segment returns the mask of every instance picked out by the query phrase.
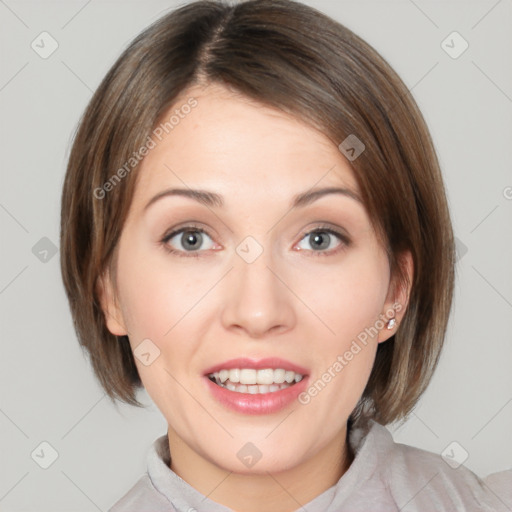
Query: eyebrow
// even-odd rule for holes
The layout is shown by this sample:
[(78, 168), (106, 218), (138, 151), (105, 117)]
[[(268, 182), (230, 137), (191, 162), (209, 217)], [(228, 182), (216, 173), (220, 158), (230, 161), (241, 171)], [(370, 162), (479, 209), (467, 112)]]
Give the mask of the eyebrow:
[[(153, 204), (163, 198), (173, 196), (188, 197), (208, 207), (217, 208), (222, 208), (225, 204), (222, 196), (216, 193), (210, 191), (193, 189), (172, 188), (163, 191), (154, 196), (146, 205), (143, 210), (147, 210)], [(334, 194), (340, 194), (350, 198), (362, 204), (363, 202), (357, 193), (347, 188), (333, 187), (327, 187), (329, 188), (313, 189), (297, 195), (293, 197), (290, 206), (291, 209), (304, 207), (321, 198), (327, 195)]]

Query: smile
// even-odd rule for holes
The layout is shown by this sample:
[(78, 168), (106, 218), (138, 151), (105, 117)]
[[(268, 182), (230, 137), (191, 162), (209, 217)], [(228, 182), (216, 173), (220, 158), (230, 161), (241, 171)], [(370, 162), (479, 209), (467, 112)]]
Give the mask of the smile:
[(297, 401), (298, 395), (306, 388), (309, 377), (309, 372), (306, 368), (280, 358), (267, 358), (258, 360), (249, 358), (238, 358), (220, 363), (205, 370), (203, 374), (204, 380), (211, 397), (222, 406), (238, 413), (247, 414), (269, 414), (281, 411)]
[(225, 369), (209, 374), (208, 377), (211, 381), (222, 387), (232, 391), (240, 393), (258, 394), (273, 393), (285, 389), (302, 380), (303, 376), (302, 374), (280, 368), (276, 369), (269, 368), (256, 370), (251, 368), (233, 368), (231, 369)]

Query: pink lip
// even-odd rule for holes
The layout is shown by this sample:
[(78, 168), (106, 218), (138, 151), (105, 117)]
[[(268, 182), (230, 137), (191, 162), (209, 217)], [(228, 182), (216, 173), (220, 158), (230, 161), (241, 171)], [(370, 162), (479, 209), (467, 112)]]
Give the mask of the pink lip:
[(300, 366), (283, 359), (275, 357), (270, 358), (257, 359), (243, 358), (238, 358), (229, 360), (215, 365), (205, 370), (204, 375), (208, 375), (219, 371), (223, 369), (243, 368), (260, 369), (272, 368), (273, 369), (283, 369), (287, 371), (293, 371), (304, 376), (308, 375), (308, 370)]
[[(299, 382), (294, 384), (289, 387), (279, 391), (260, 394), (241, 393), (229, 390), (220, 386), (213, 382), (206, 376), (202, 377), (208, 389), (216, 400), (226, 407), (237, 412), (245, 414), (269, 414), (277, 412), (288, 406), (297, 399), (298, 395), (306, 389), (309, 378), (305, 377)], [(246, 368), (249, 366), (241, 366)], [(262, 368), (269, 367), (268, 365)]]

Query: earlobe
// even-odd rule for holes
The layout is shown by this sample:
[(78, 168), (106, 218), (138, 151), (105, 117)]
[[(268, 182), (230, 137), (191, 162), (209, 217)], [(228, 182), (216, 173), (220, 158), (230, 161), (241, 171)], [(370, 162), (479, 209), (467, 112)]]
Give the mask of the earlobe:
[(405, 251), (399, 255), (399, 262), (403, 275), (403, 279), (399, 279), (398, 276), (394, 276), (390, 285), (383, 314), (385, 315), (385, 325), (380, 331), (378, 337), (378, 343), (384, 342), (396, 333), (405, 314), (409, 301), (414, 272), (413, 258), (410, 251)]
[(122, 336), (127, 334), (127, 329), (126, 329), (121, 309), (117, 301), (109, 271), (105, 270), (98, 279), (97, 284), (97, 291), (101, 306), (105, 319), (105, 323), (108, 329), (113, 335)]

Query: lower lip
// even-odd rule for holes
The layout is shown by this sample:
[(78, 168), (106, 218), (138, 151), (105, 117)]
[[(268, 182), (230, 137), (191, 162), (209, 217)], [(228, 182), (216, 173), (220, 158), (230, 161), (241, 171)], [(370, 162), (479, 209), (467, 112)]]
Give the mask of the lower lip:
[(206, 375), (205, 377), (206, 383), (210, 391), (216, 400), (226, 407), (237, 412), (245, 414), (269, 414), (277, 412), (285, 408), (291, 404), (306, 387), (307, 377), (285, 389), (273, 392), (259, 394), (239, 393), (220, 386), (211, 381)]

